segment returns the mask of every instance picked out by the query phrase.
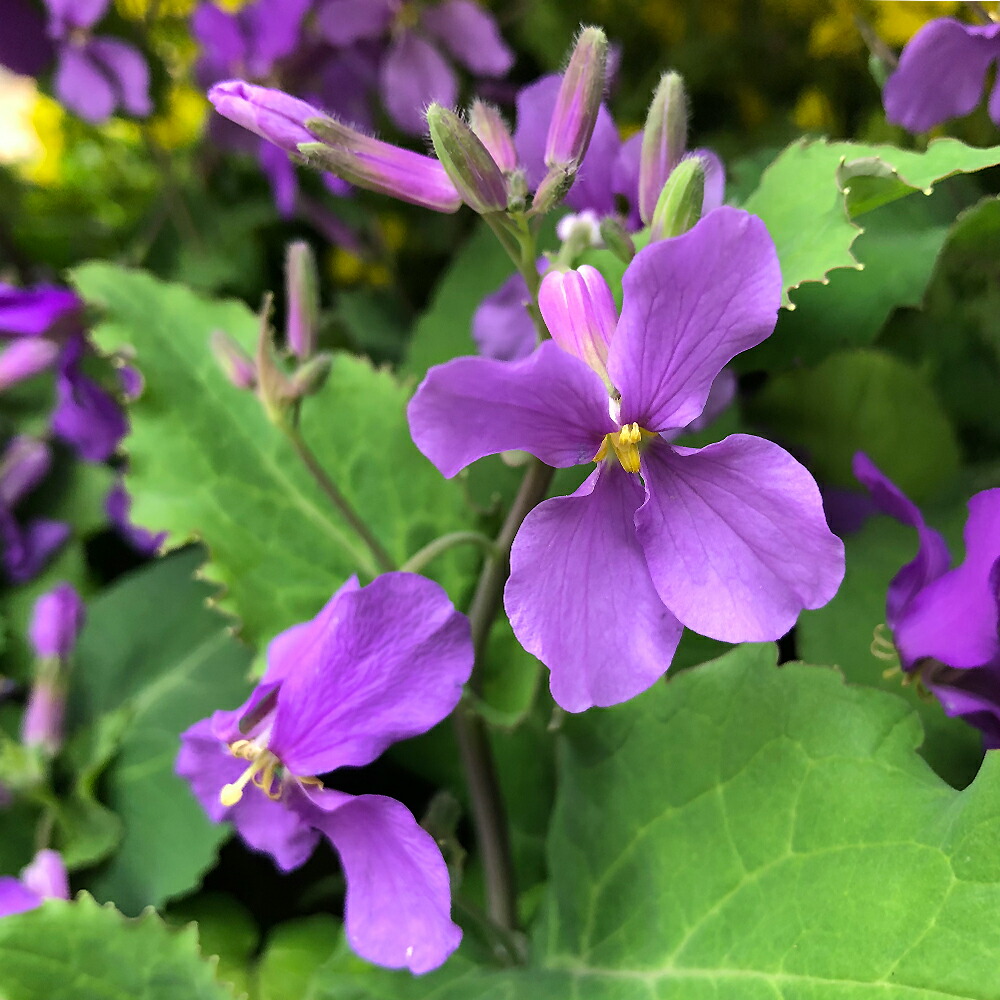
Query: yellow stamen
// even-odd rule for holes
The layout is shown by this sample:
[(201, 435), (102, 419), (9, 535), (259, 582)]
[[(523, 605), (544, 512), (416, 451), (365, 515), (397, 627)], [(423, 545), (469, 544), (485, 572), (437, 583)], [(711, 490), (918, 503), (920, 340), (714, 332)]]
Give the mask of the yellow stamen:
[(630, 473), (638, 473), (640, 469), (640, 444), (643, 439), (655, 436), (653, 432), (639, 427), (638, 423), (633, 422), (622, 427), (620, 431), (607, 434), (593, 460), (596, 464), (607, 457), (610, 445), (623, 468)]
[(252, 741), (240, 740), (231, 744), (230, 751), (235, 757), (250, 760), (250, 765), (235, 782), (225, 785), (220, 792), (219, 799), (224, 806), (231, 807), (241, 800), (246, 785), (252, 781), (255, 786), (259, 788), (271, 799), (277, 799), (280, 795), (280, 787), (275, 791), (275, 771), (280, 765), (278, 758), (268, 750), (261, 748)]

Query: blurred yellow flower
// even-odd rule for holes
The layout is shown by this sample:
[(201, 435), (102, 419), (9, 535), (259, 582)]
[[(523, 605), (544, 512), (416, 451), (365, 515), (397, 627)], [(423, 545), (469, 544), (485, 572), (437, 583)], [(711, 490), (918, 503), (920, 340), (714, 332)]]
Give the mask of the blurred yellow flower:
[(384, 287), (390, 283), (391, 277), (389, 270), (382, 264), (373, 263), (342, 247), (333, 246), (330, 251), (328, 259), (328, 271), (335, 282), (340, 285), (349, 285), (366, 284), (376, 287)]
[(32, 124), (33, 109), (38, 96), (34, 79), (14, 75), (0, 68), (0, 163), (16, 164), (37, 158), (41, 152), (40, 140)]
[(801, 131), (829, 134), (837, 132), (839, 123), (837, 113), (827, 94), (816, 86), (805, 89), (801, 92), (792, 113), (793, 121)]
[(961, 3), (936, 0), (834, 0), (831, 11), (829, 4), (822, 4), (827, 13), (813, 23), (809, 41), (809, 53), (816, 57), (844, 56), (862, 51), (864, 46), (855, 22), (855, 16), (861, 16), (872, 25), (876, 33), (892, 47), (901, 47), (929, 20), (954, 14), (962, 7)]
[[(134, 20), (145, 20), (151, 13), (157, 18), (179, 18), (189, 16), (200, 0), (115, 0), (115, 7), (124, 17)], [(230, 12), (238, 11), (251, 0), (214, 0), (215, 5)]]
[(149, 121), (148, 127), (151, 139), (164, 149), (175, 149), (193, 144), (202, 134), (208, 111), (208, 102), (201, 91), (186, 83), (173, 84), (168, 92), (165, 108)]
[(66, 115), (59, 103), (50, 97), (37, 94), (30, 115), (30, 123), (37, 140), (35, 154), (25, 161), (19, 171), (24, 178), (41, 186), (53, 186), (59, 183), (66, 145), (65, 130)]

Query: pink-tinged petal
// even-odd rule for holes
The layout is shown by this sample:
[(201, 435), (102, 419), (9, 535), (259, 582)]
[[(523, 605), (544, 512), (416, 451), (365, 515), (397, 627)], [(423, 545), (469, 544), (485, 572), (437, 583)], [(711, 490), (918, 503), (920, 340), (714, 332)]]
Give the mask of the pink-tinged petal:
[(646, 500), (636, 515), (636, 528), (656, 589), (665, 604), (685, 626), (706, 636), (729, 642), (776, 640), (789, 630), (802, 610), (821, 607), (834, 596), (844, 575), (844, 545), (827, 527), (818, 487), (809, 472), (778, 445), (752, 436), (734, 435), (703, 449), (674, 448), (655, 441), (642, 455), (642, 474), (646, 484)]
[(517, 535), (511, 553), (511, 574), (505, 589), (505, 606), (518, 641), (549, 668), (552, 696), (560, 706), (572, 712), (624, 702), (649, 687), (668, 669), (683, 628), (657, 595), (632, 521), (644, 495), (640, 479), (609, 463), (602, 463), (573, 495), (546, 500), (529, 514)]
[(0, 918), (29, 911), (41, 905), (43, 901), (41, 896), (25, 886), (20, 880), (12, 877), (0, 877)]
[(397, 126), (405, 132), (417, 135), (425, 133), (427, 129), (424, 112), (431, 102), (454, 108), (458, 94), (458, 85), (454, 73), (435, 47), (412, 32), (408, 31), (400, 34), (390, 46), (381, 67), (380, 76), (380, 88), (385, 108)]
[(697, 148), (685, 155), (684, 159), (691, 157), (696, 157), (701, 160), (705, 170), (703, 203), (702, 212), (703, 216), (723, 205), (726, 178), (725, 167), (717, 154), (706, 148)]
[(949, 119), (963, 116), (974, 110), (982, 97), (986, 75), (992, 63), (1000, 59), (1000, 24), (972, 26), (948, 17), (931, 21), (920, 29), (908, 43), (901, 54), (897, 68), (885, 83), (883, 100), (888, 120), (913, 132), (923, 132)]
[(88, 44), (87, 49), (89, 55), (103, 70), (116, 88), (116, 106), (120, 106), (129, 113), (144, 118), (152, 112), (152, 105), (149, 94), (150, 80), (149, 68), (141, 51), (128, 44), (112, 38), (92, 38)]
[(319, 839), (317, 833), (295, 812), (282, 801), (272, 800), (252, 784), (247, 786), (241, 799), (232, 807), (223, 806), (219, 797), (223, 786), (237, 781), (249, 765), (247, 761), (234, 757), (216, 735), (219, 721), (216, 717), (227, 713), (216, 713), (212, 718), (199, 721), (181, 735), (181, 746), (175, 766), (176, 773), (188, 781), (194, 794), (211, 820), (216, 823), (231, 821), (243, 840), (253, 849), (270, 855), (277, 867), (284, 871), (290, 871), (302, 865), (311, 855)]
[(525, 450), (554, 467), (568, 467), (592, 461), (607, 434), (618, 429), (608, 414), (608, 395), (598, 376), (581, 361), (549, 341), (542, 343), (527, 359), (505, 363), (485, 358), (459, 358), (431, 369), (407, 407), (411, 433), (418, 448), (448, 478), (477, 459), (509, 450)]
[(623, 277), (623, 309), (607, 363), (611, 379), (621, 394), (621, 423), (637, 422), (643, 427), (658, 432), (687, 426), (703, 412), (712, 385), (722, 368), (736, 355), (760, 343), (773, 332), (782, 295), (781, 272), (773, 242), (762, 220), (741, 210), (723, 207), (707, 216), (685, 235), (652, 244), (639, 252)]
[(70, 896), (67, 871), (59, 852), (49, 849), (43, 849), (38, 852), (30, 864), (22, 870), (21, 877), (24, 885), (44, 899), (51, 898), (68, 900)]
[(251, 40), (251, 59), (250, 72), (256, 76), (264, 76), (270, 73), (276, 61), (292, 54), (302, 43), (302, 21), (313, 4), (313, 0), (257, 0), (240, 12), (246, 23), (246, 32)]
[(90, 58), (89, 51), (74, 45), (67, 45), (61, 48), (54, 81), (55, 92), (62, 104), (83, 119), (92, 123), (103, 122), (111, 116), (117, 103), (117, 95), (111, 82), (99, 66)]
[(549, 332), (560, 348), (584, 362), (606, 382), (608, 378), (606, 366), (609, 348), (618, 322), (617, 312), (611, 290), (601, 274), (593, 266), (583, 265), (577, 269), (565, 272), (552, 271), (543, 279), (539, 292), (539, 307)]
[(421, 576), (399, 572), (384, 574), (362, 589), (341, 591), (303, 658), (286, 674), (278, 694), (278, 705), (269, 747), (292, 773), (301, 776), (320, 775), (341, 766), (361, 766), (377, 758), (391, 743), (423, 733), (445, 718), (455, 707), (471, 671), (473, 656), (467, 618), (455, 610), (441, 586)]
[(887, 624), (893, 630), (917, 593), (948, 570), (950, 565), (950, 557), (946, 543), (940, 533), (928, 526), (916, 505), (863, 453), (859, 452), (854, 456), (853, 471), (856, 478), (866, 487), (878, 509), (900, 522), (917, 530), (919, 547), (915, 558), (899, 570), (889, 585), (887, 596)]
[(40, 337), (26, 337), (14, 341), (0, 352), (0, 392), (20, 382), (33, 377), (51, 367), (60, 353), (60, 346), (53, 341)]
[(300, 808), (306, 818), (329, 838), (340, 857), (346, 880), (345, 931), (352, 950), (369, 961), (390, 968), (406, 968), (418, 975), (439, 967), (458, 946), (463, 932), (450, 918), (451, 896), (448, 870), (436, 842), (416, 821), (407, 808), (396, 800), (380, 795), (365, 795), (354, 798), (339, 793), (299, 788)]
[(1000, 557), (1000, 488), (977, 493), (968, 503), (969, 513), (964, 532), (966, 555), (962, 564), (932, 581), (916, 595), (894, 629), (895, 640), (904, 664), (911, 664), (922, 657), (931, 657), (955, 668), (979, 667), (1000, 656), (1000, 641), (998, 637), (998, 561)]
[(330, 44), (338, 47), (351, 45), (363, 39), (378, 38), (388, 30), (393, 14), (393, 4), (388, 0), (330, 0), (317, 12), (316, 25), (319, 32)]
[(453, 57), (475, 74), (491, 77), (503, 77), (512, 67), (515, 53), (505, 44), (493, 16), (472, 0), (446, 0), (436, 6), (426, 8), (421, 14), (420, 27), (440, 42)]

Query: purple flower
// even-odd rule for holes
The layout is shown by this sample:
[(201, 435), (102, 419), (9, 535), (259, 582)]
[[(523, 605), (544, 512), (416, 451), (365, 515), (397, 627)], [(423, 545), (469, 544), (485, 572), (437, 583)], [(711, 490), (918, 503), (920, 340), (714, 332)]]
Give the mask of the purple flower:
[(18, 339), (0, 352), (0, 392), (22, 381), (29, 379), (51, 367), (60, 353), (59, 345), (52, 341), (39, 337)]
[(1000, 601), (1000, 488), (983, 491), (970, 498), (964, 534), (965, 560), (953, 569), (946, 545), (939, 533), (928, 527), (919, 509), (861, 452), (854, 459), (854, 474), (870, 492), (878, 509), (917, 530), (919, 546), (915, 558), (901, 568), (888, 587), (885, 616), (904, 671), (919, 670), (922, 681), (935, 693), (948, 715), (961, 715), (984, 732), (987, 748), (1000, 748), (1000, 639), (998, 635), (998, 605)]
[(364, 41), (379, 41), (389, 34), (391, 38), (380, 67), (379, 80), (384, 105), (396, 125), (405, 132), (421, 135), (425, 130), (423, 111), (431, 102), (453, 107), (458, 98), (458, 81), (441, 49), (476, 75), (491, 77), (503, 77), (513, 65), (514, 55), (504, 42), (491, 15), (472, 0), (447, 0), (435, 5), (416, 4), (407, 0), (329, 0), (318, 12), (317, 24), (321, 33), (334, 46), (351, 46)]
[(149, 94), (150, 76), (145, 59), (138, 49), (116, 38), (92, 36), (91, 29), (106, 11), (110, 0), (46, 0), (49, 16), (49, 33), (56, 43), (58, 61), (55, 76), (55, 90), (61, 102), (85, 120), (96, 123), (106, 120), (120, 108), (139, 117), (147, 116), (152, 110)]
[(32, 862), (22, 871), (20, 880), (10, 877), (0, 877), (0, 917), (9, 916), (28, 911), (37, 907), (46, 899), (53, 898), (66, 900), (70, 899), (67, 873), (61, 857), (57, 851), (45, 849), (38, 852)]
[(70, 529), (65, 523), (42, 518), (35, 518), (23, 523), (15, 516), (15, 509), (40, 483), (48, 473), (51, 463), (51, 452), (44, 442), (24, 436), (11, 439), (0, 458), (0, 562), (8, 579), (15, 583), (23, 583), (37, 575), (48, 561), (69, 537)]
[(773, 243), (759, 218), (725, 207), (710, 214), (687, 234), (642, 249), (625, 272), (623, 314), (616, 318), (610, 291), (593, 268), (546, 276), (539, 301), (552, 338), (521, 362), (465, 357), (431, 369), (408, 407), (411, 431), (419, 449), (448, 477), (482, 456), (519, 448), (558, 468), (596, 462), (597, 468), (573, 495), (546, 500), (527, 516), (514, 543), (504, 603), (519, 641), (550, 668), (554, 700), (571, 712), (624, 701), (650, 686), (667, 668), (684, 627), (729, 642), (775, 640), (791, 627), (802, 609), (820, 607), (834, 595), (843, 575), (843, 546), (825, 524), (819, 490), (808, 472), (779, 446), (755, 437), (737, 434), (700, 450), (669, 445), (667, 435), (701, 415), (716, 377), (731, 358), (763, 341), (774, 329), (783, 284)]
[(130, 518), (131, 498), (126, 488), (123, 478), (119, 477), (108, 493), (105, 503), (105, 511), (111, 524), (131, 547), (141, 555), (149, 557), (155, 555), (160, 549), (167, 537), (167, 532), (154, 533), (142, 527), (133, 524)]
[(280, 869), (289, 870), (303, 864), (323, 835), (340, 854), (347, 882), (345, 925), (349, 943), (360, 955), (376, 963), (423, 973), (441, 964), (457, 945), (462, 934), (450, 919), (450, 889), (446, 866), (434, 841), (400, 802), (378, 795), (351, 796), (325, 787), (315, 776), (372, 762), (392, 743), (427, 731), (453, 711), (471, 671), (473, 657), (467, 619), (455, 610), (441, 588), (424, 577), (389, 572), (362, 589), (354, 578), (342, 587), (314, 619), (281, 633), (269, 646), (267, 671), (248, 701), (236, 712), (217, 712), (184, 732), (176, 766), (214, 821), (230, 820), (251, 848), (270, 854)]
[(83, 304), (74, 292), (56, 286), (40, 285), (27, 289), (0, 284), (0, 335), (27, 336), (38, 336), (57, 332), (57, 326), (75, 325)]
[(29, 637), (36, 655), (41, 658), (65, 659), (71, 655), (84, 622), (85, 606), (73, 586), (67, 583), (62, 583), (38, 598), (35, 603), (29, 629)]
[(54, 58), (53, 46), (46, 33), (44, 19), (31, 0), (0, 0), (0, 23), (5, 28), (0, 34), (0, 64), (21, 75), (34, 76), (41, 74)]
[[(1000, 23), (970, 25), (951, 18), (940, 18), (925, 24), (907, 44), (901, 54), (897, 68), (885, 83), (883, 99), (888, 120), (913, 132), (923, 132), (949, 119), (968, 115), (979, 104), (990, 68), (1000, 62)], [(991, 119), (1000, 126), (1000, 80), (994, 85), (988, 101), (988, 111)]]

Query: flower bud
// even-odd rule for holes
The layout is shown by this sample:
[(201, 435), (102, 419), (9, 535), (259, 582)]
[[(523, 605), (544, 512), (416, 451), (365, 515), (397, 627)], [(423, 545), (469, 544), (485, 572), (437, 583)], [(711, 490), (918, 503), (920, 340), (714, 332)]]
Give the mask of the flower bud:
[(255, 362), (258, 392), (268, 416), (273, 423), (279, 426), (285, 424), (286, 416), (293, 403), (293, 396), (290, 380), (278, 365), (274, 349), (274, 332), (270, 324), (272, 301), (269, 293), (265, 298), (260, 315), (260, 323)]
[(462, 198), (441, 164), (432, 158), (400, 148), (370, 137), (335, 120), (317, 115), (306, 120), (307, 128), (322, 142), (304, 141), (299, 143), (298, 152), (312, 165), (328, 171), (359, 187), (386, 195), (436, 211), (447, 213), (456, 212), (462, 203)]
[(47, 474), (51, 465), (51, 452), (46, 442), (24, 435), (14, 438), (9, 442), (0, 461), (0, 506), (11, 508), (34, 489)]
[(686, 152), (688, 117), (688, 103), (683, 81), (678, 73), (671, 71), (663, 75), (656, 90), (646, 119), (641, 146), (639, 177), (639, 209), (642, 222), (648, 225), (651, 221), (658, 199), (670, 175)]
[(68, 900), (70, 895), (67, 871), (61, 855), (56, 851), (49, 849), (43, 849), (38, 852), (30, 864), (21, 871), (21, 879), (27, 888), (43, 899), (50, 898)]
[(214, 330), (210, 336), (210, 346), (220, 366), (231, 383), (238, 388), (248, 390), (256, 387), (257, 375), (253, 361), (239, 343), (222, 330)]
[(60, 352), (59, 346), (50, 340), (35, 337), (16, 340), (0, 354), (0, 392), (47, 369), (54, 363)]
[(26, 747), (39, 748), (50, 756), (54, 756), (62, 746), (63, 738), (63, 723), (65, 711), (65, 693), (62, 682), (57, 676), (46, 676), (37, 680), (32, 686), (22, 719), (21, 728), (21, 742)]
[(544, 161), (550, 169), (572, 167), (574, 172), (581, 162), (589, 145), (604, 93), (608, 43), (604, 32), (596, 27), (587, 27), (581, 31), (562, 80), (548, 132)]
[(532, 200), (532, 213), (540, 215), (546, 214), (561, 203), (568, 193), (575, 179), (575, 168), (564, 168), (556, 167), (549, 171), (538, 186)]
[(291, 153), (296, 153), (299, 143), (311, 143), (316, 138), (306, 127), (306, 121), (321, 116), (321, 112), (311, 105), (279, 90), (253, 85), (236, 79), (215, 84), (208, 93), (209, 99), (220, 114)]
[(487, 148), (463, 119), (453, 112), (438, 104), (430, 104), (426, 116), (432, 142), (439, 161), (467, 205), (481, 215), (505, 211), (507, 207), (507, 189), (503, 174)]
[(37, 656), (44, 659), (66, 659), (71, 655), (85, 620), (85, 607), (79, 595), (70, 584), (63, 583), (39, 597), (35, 603), (29, 629), (29, 638)]
[(320, 353), (302, 364), (290, 379), (290, 393), (294, 399), (300, 399), (319, 392), (328, 379), (332, 366), (332, 356), (327, 353)]
[(620, 260), (627, 265), (634, 257), (636, 253), (635, 244), (619, 219), (612, 217), (605, 217), (600, 224), (600, 235), (605, 246)]
[(494, 161), (503, 173), (507, 174), (517, 169), (518, 160), (512, 136), (506, 123), (500, 113), (496, 108), (477, 99), (473, 103), (469, 112), (469, 124), (472, 130), (489, 152)]
[(699, 157), (691, 156), (681, 161), (669, 177), (656, 204), (650, 227), (650, 242), (681, 235), (693, 227), (700, 220), (704, 201), (705, 177), (705, 165)]
[(304, 241), (296, 241), (288, 245), (286, 257), (286, 341), (291, 350), (302, 362), (311, 357), (315, 350), (320, 305), (319, 300), (319, 285), (316, 261), (310, 245)]

